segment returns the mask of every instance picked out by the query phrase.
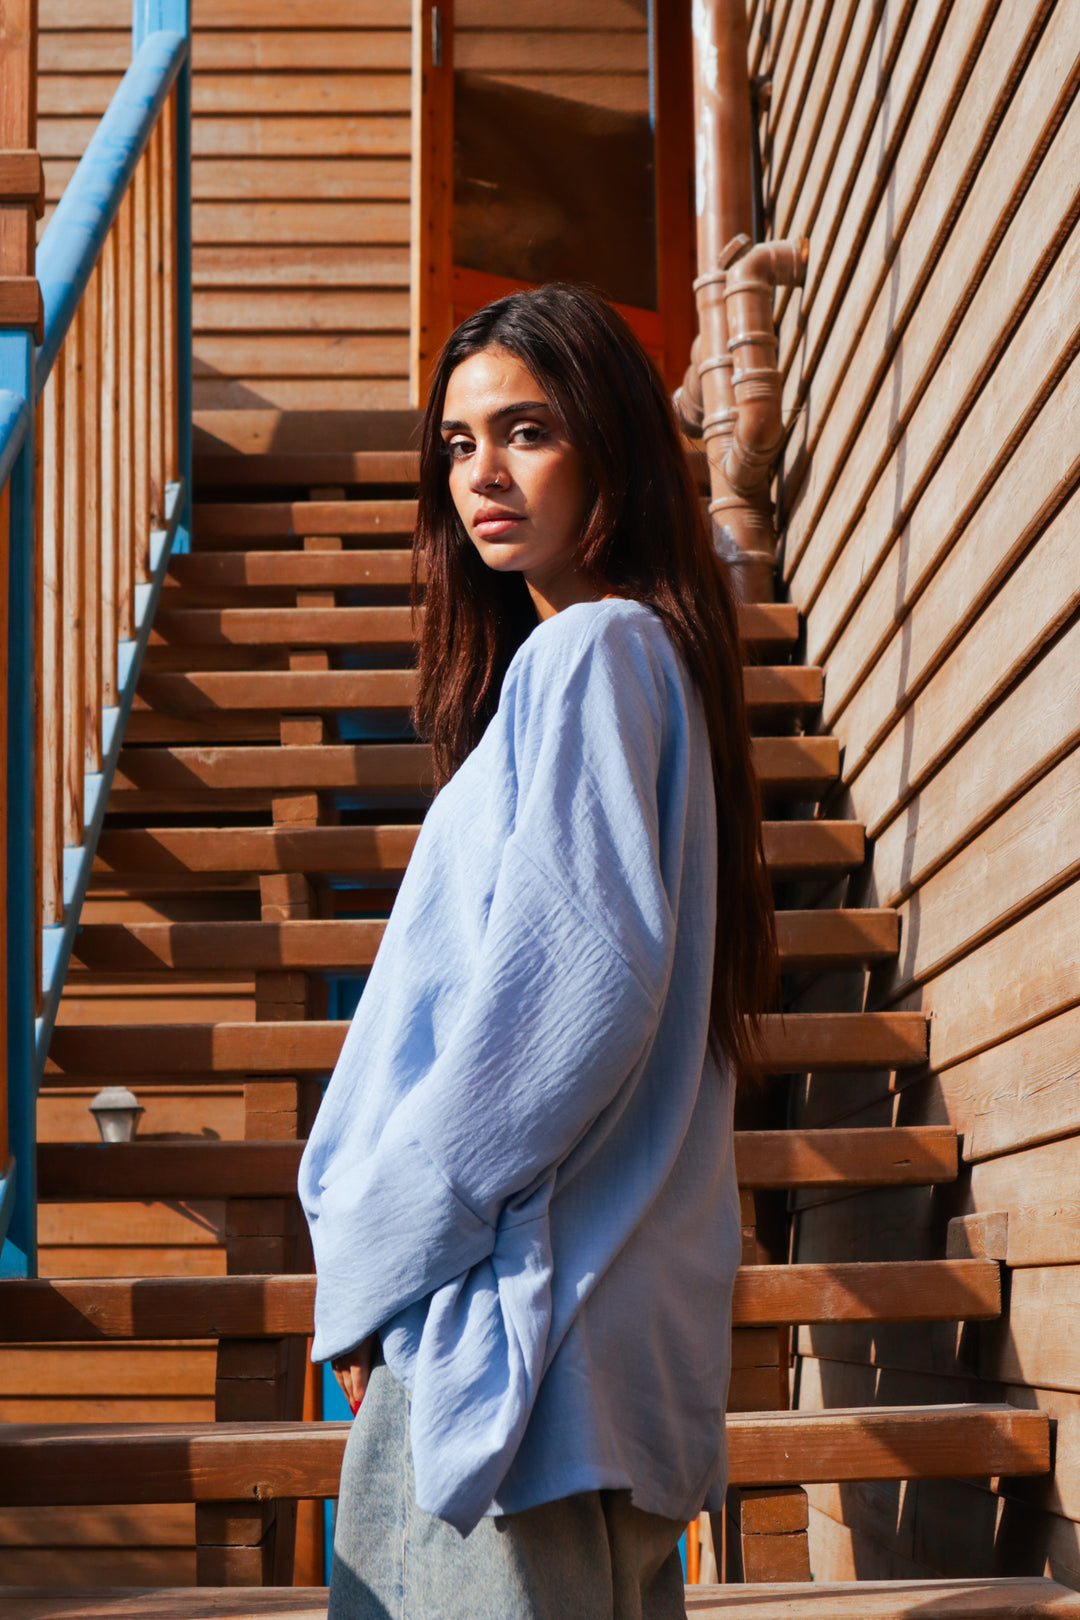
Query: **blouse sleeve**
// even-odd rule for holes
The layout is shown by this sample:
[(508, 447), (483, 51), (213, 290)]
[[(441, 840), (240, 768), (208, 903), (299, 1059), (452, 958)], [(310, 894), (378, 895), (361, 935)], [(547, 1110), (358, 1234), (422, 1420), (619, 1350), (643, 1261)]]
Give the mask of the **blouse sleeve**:
[(491, 1255), (500, 1218), (573, 1153), (607, 1109), (616, 1107), (649, 1049), (667, 986), (673, 946), (672, 908), (661, 869), (658, 793), (665, 725), (663, 675), (646, 635), (619, 621), (568, 643), (556, 636), (511, 671), (517, 818), (502, 857), (482, 945), (455, 1028), (424, 1075), (395, 1107), (362, 1165), (345, 1169), (340, 1155), (320, 1188), (313, 1237), (321, 1294), (346, 1293), (349, 1313), (336, 1326), (324, 1316), (315, 1355), (339, 1354), (391, 1317)]

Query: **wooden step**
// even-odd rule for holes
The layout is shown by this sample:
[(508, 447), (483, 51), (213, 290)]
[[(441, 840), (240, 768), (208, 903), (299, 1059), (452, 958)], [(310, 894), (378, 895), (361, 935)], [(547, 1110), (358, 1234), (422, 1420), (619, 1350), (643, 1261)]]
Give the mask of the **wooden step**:
[[(56, 1280), (0, 1279), (0, 1343), (73, 1342), (124, 1339), (268, 1338), (312, 1333), (315, 1277), (296, 1275), (112, 1278)], [(969, 1260), (744, 1266), (736, 1276), (732, 1318), (734, 1326), (762, 1326), (787, 1323), (992, 1320), (1000, 1314), (1000, 1271), (997, 1261)]]
[[(102, 972), (160, 971), (164, 967), (204, 970), (230, 967), (323, 970), (370, 967), (384, 932), (384, 922), (347, 919), (320, 919), (277, 922), (172, 922), (84, 924), (74, 944), (74, 965)], [(776, 922), (783, 968), (852, 966), (886, 960), (896, 953), (899, 923), (895, 913), (885, 910), (834, 912), (824, 911), (777, 912)], [(901, 1031), (916, 1036), (916, 1049), (888, 1047), (888, 1053), (899, 1061), (921, 1061), (926, 1049), (917, 1023), (883, 1023), (883, 1015), (871, 1015), (861, 1027), (864, 1040), (881, 1033), (890, 1041)], [(367, 838), (371, 871), (377, 858), (385, 875), (402, 870), (412, 841), (403, 836), (396, 840)], [(816, 1040), (825, 1026), (818, 1021), (827, 1014), (794, 1015), (774, 1027), (775, 1043), (794, 1030), (801, 1050), (807, 1039)], [(153, 834), (139, 831), (111, 835), (95, 869), (105, 871), (120, 842), (121, 852), (137, 840), (150, 840)], [(836, 1027), (845, 1046), (858, 1026), (845, 1022)], [(188, 836), (192, 842), (200, 838), (197, 829)], [(355, 829), (369, 834), (383, 829)], [(868, 1054), (861, 1044), (859, 1058)]]
[[(109, 809), (123, 813), (196, 803), (209, 792), (267, 793), (281, 790), (430, 793), (433, 781), (430, 751), (426, 745), (365, 743), (300, 746), (174, 747), (140, 746), (121, 749)], [(767, 737), (753, 739), (753, 757), (764, 792), (785, 793), (808, 799), (821, 796), (838, 778), (839, 746), (833, 738)]]
[[(41, 1143), (38, 1150), (39, 1195), (43, 1200), (154, 1198), (284, 1197), (293, 1195), (303, 1142), (173, 1140), (113, 1144), (91, 1143)], [(956, 1179), (958, 1160), (957, 1137), (949, 1126), (805, 1131), (735, 1132), (736, 1169), (743, 1188), (811, 1188), (837, 1186), (931, 1185)]]
[(824, 909), (781, 911), (776, 912), (777, 937), (782, 967), (786, 970), (875, 964), (895, 957), (899, 946), (900, 923), (897, 913), (888, 908), (834, 910)]
[[(885, 1581), (869, 1580), (835, 1583), (777, 1583), (686, 1588), (686, 1613), (695, 1620), (1080, 1620), (1080, 1593), (1044, 1577), (1022, 1577)], [(322, 1620), (321, 1609), (310, 1610), (310, 1620)], [(80, 1616), (57, 1615), (56, 1620), (81, 1620)], [(87, 1620), (98, 1620), (96, 1610)]]
[[(272, 828), (195, 828), (105, 830), (99, 842), (94, 868), (96, 873), (143, 873), (290, 872), (368, 875), (401, 872), (411, 854), (419, 830), (418, 826), (371, 826)], [(771, 871), (778, 877), (833, 877), (857, 867), (864, 859), (864, 832), (858, 823), (817, 821), (765, 822), (763, 828), (766, 857)]]
[(233, 486), (239, 488), (258, 486), (332, 486), (358, 484), (415, 484), (419, 476), (419, 452), (414, 450), (369, 450), (365, 451), (291, 452), (232, 454), (211, 453), (197, 454), (194, 459), (195, 486)]
[[(0, 1506), (28, 1506), (230, 1500), (336, 1496), (349, 1423), (218, 1423), (158, 1424), (10, 1424), (0, 1426)], [(970, 1405), (855, 1408), (828, 1411), (730, 1414), (727, 1421), (731, 1483), (749, 1485), (1046, 1473), (1050, 1462), (1049, 1416), (1044, 1412), (1001, 1405)]]
[[(978, 1578), (966, 1579), (929, 1579), (914, 1581), (857, 1581), (838, 1583), (781, 1583), (686, 1587), (686, 1608), (693, 1620), (1080, 1620), (1080, 1594), (1045, 1577)], [(292, 1587), (83, 1588), (4, 1586), (0, 1609), (3, 1620), (327, 1620), (327, 1588)]]
[[(370, 967), (386, 927), (382, 920), (322, 919), (287, 922), (177, 922), (83, 925), (74, 948), (74, 967), (107, 972), (159, 971), (164, 967), (211, 969), (238, 965), (253, 968), (284, 967), (323, 970)], [(781, 966), (784, 970), (837, 968), (875, 964), (896, 955), (900, 923), (892, 910), (846, 910), (778, 911), (776, 917)], [(159, 838), (152, 829), (106, 834), (95, 862), (95, 872), (179, 874), (266, 870), (258, 861), (229, 865), (207, 843), (223, 837), (224, 830), (175, 829), (168, 838)], [(363, 853), (349, 852), (319, 870), (377, 872), (397, 878), (413, 848), (412, 829), (356, 828), (353, 832), (366, 834)], [(287, 835), (269, 829), (237, 830), (236, 846), (246, 850), (260, 832), (272, 833), (283, 843)], [(817, 1021), (825, 1015), (812, 1014), (815, 1024), (793, 1023), (801, 1041), (822, 1027)], [(883, 1025), (875, 1014), (864, 1031), (905, 1029), (904, 1024)], [(316, 868), (298, 859), (295, 866), (272, 868), (311, 871)], [(924, 1046), (919, 1041), (917, 1058), (905, 1049), (905, 1061), (921, 1061)], [(193, 847), (201, 858), (193, 866), (183, 859)], [(856, 1025), (838, 1025), (846, 1040)], [(398, 839), (369, 835), (399, 831)], [(777, 1040), (785, 1032), (776, 1025)], [(346, 829), (325, 829), (341, 835)]]
[(241, 551), (210, 553), (192, 553), (172, 557), (164, 585), (166, 602), (171, 590), (187, 588), (233, 590), (254, 587), (280, 587), (316, 589), (375, 586), (409, 586), (412, 570), (412, 551), (403, 547), (344, 551)]
[[(46, 1074), (116, 1075), (325, 1072), (334, 1066), (348, 1028), (348, 1020), (308, 1020), (298, 1021), (108, 1024), (59, 1023), (51, 1042)], [(160, 929), (161, 951), (126, 955), (100, 948), (93, 962), (98, 971), (145, 971), (152, 964), (202, 972), (214, 969), (358, 968), (374, 958), (374, 923), (196, 924), (88, 925), (77, 938), (74, 949), (83, 965), (94, 948), (85, 941), (107, 935), (121, 947), (127, 940), (140, 945), (151, 931)], [(899, 1068), (921, 1065), (927, 1057), (927, 1025), (922, 1013), (804, 1014), (770, 1018), (765, 1025), (763, 1059), (767, 1071), (781, 1073), (828, 1069)], [(354, 939), (358, 949), (335, 962), (304, 962), (302, 945), (287, 959), (272, 946), (282, 928), (289, 939), (324, 938), (323, 930), (337, 926), (331, 940)], [(261, 954), (228, 949), (227, 942), (250, 938), (257, 929)], [(169, 939), (183, 930), (184, 947), (174, 948)]]
[(266, 537), (278, 535), (302, 537), (366, 535), (381, 534), (410, 538), (415, 527), (417, 506), (416, 499), (379, 499), (375, 500), (209, 503), (195, 503), (193, 510), (193, 543), (197, 549), (216, 541)]
[[(217, 645), (357, 646), (363, 643), (405, 645), (413, 639), (412, 609), (408, 607), (344, 607), (322, 608), (262, 608), (190, 609), (162, 607), (156, 614), (150, 640), (151, 647), (164, 644)], [(748, 604), (739, 607), (739, 626), (742, 643), (751, 651), (762, 654), (771, 649), (789, 650), (798, 637), (798, 611), (788, 604)]]
[(229, 608), (173, 608), (162, 605), (155, 617), (149, 645), (154, 646), (164, 644), (194, 646), (223, 645), (313, 647), (347, 646), (409, 647), (415, 642), (413, 609), (406, 605), (314, 608), (278, 607)]
[[(148, 672), (140, 680), (136, 706), (185, 716), (222, 711), (334, 712), (338, 710), (411, 708), (418, 688), (415, 670), (259, 671)], [(798, 666), (749, 666), (744, 669), (744, 694), (751, 715), (777, 716), (804, 712), (820, 704), (823, 688), (822, 671)]]

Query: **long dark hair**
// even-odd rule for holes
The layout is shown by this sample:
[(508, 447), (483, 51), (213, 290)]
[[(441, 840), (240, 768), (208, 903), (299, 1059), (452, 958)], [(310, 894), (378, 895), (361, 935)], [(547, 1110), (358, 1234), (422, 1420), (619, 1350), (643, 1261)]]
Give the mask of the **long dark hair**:
[(701, 695), (710, 738), (718, 814), (718, 918), (710, 1017), (710, 1047), (742, 1073), (756, 1072), (761, 1018), (774, 991), (776, 955), (772, 902), (762, 845), (760, 802), (745, 711), (736, 612), (725, 575), (716, 559), (664, 384), (627, 323), (589, 288), (556, 283), (499, 299), (465, 320), (451, 336), (436, 362), (423, 429), (413, 573), (414, 603), (419, 601), (421, 565), (426, 570), (425, 608), (419, 642), (419, 685), (414, 717), (418, 734), (433, 745), (437, 784), (445, 782), (475, 746), (496, 708), (504, 674), (515, 652), (538, 621), (523, 576), (487, 568), (461, 523), (451, 498), (441, 424), (449, 377), (464, 360), (489, 347), (500, 346), (519, 359), (536, 378), (583, 460), (594, 496), (577, 552), (580, 568), (610, 592), (649, 604), (661, 618)]

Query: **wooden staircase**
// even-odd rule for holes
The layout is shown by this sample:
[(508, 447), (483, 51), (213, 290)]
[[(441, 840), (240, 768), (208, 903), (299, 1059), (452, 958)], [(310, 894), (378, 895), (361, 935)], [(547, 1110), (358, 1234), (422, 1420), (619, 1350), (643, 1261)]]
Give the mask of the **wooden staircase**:
[[(326, 975), (360, 977), (372, 961), (430, 791), (429, 755), (408, 732), (413, 634), (408, 598), (415, 456), (402, 450), (204, 456), (198, 464), (193, 552), (172, 562), (120, 762), (68, 983), (72, 998), (137, 982), (161, 1014), (116, 1024), (60, 1016), (44, 1086), (70, 1088), (116, 1081), (180, 1089), (243, 1084), (245, 1141), (160, 1140), (118, 1146), (45, 1142), (39, 1152), (40, 1197), (47, 1201), (224, 1198), (235, 1212), (226, 1276), (0, 1283), (0, 1342), (218, 1340), (215, 1424), (0, 1426), (0, 1505), (196, 1501), (200, 1583), (266, 1588), (289, 1580), (296, 1498), (334, 1496), (347, 1426), (302, 1422), (313, 1285), (294, 1189), (300, 1147), (348, 1024), (328, 1014)], [(986, 1260), (787, 1266), (769, 1247), (754, 1199), (799, 1189), (946, 1183), (957, 1175), (957, 1137), (949, 1127), (800, 1130), (749, 1117), (736, 1138), (746, 1242), (734, 1304), (737, 1337), (730, 1424), (735, 1539), (747, 1578), (781, 1580), (787, 1567), (805, 1575), (805, 1498), (795, 1488), (807, 1482), (1042, 1473), (1051, 1465), (1046, 1414), (1002, 1405), (880, 1407), (824, 1412), (787, 1412), (787, 1329), (815, 1322), (986, 1320), (1000, 1311), (999, 1266)], [(871, 968), (897, 954), (899, 926), (894, 912), (806, 906), (865, 860), (862, 828), (814, 813), (839, 776), (836, 740), (804, 733), (822, 697), (822, 672), (795, 663), (800, 627), (790, 606), (741, 609), (756, 760), (767, 803), (766, 852), (776, 886), (782, 968), (793, 977)], [(844, 1587), (703, 1588), (689, 1595), (693, 1615), (846, 1617), (1080, 1615), (1080, 1597), (1048, 1581), (1021, 1579)], [(919, 1067), (927, 1057), (922, 1014), (818, 1011), (769, 1021), (764, 1058), (772, 1074)], [(12, 1589), (0, 1601), (4, 1617), (322, 1615), (318, 1591), (46, 1594)], [(168, 1017), (170, 987), (178, 977), (214, 1000), (217, 974), (254, 982), (254, 1019)]]

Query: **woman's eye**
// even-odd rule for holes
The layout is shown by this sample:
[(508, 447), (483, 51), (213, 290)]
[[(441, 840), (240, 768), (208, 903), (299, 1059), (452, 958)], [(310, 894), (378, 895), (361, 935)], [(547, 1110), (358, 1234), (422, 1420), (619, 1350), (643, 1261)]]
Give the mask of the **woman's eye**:
[(452, 460), (463, 460), (473, 449), (472, 441), (464, 438), (457, 438), (446, 441), (446, 450)]

